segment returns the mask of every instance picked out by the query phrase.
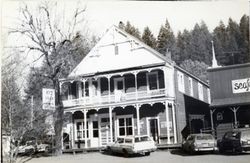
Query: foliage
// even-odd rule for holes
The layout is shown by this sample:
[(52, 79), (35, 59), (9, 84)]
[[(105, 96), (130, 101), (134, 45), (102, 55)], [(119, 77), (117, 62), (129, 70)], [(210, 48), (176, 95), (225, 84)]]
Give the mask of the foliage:
[[(34, 96), (34, 101), (38, 110), (41, 109), (41, 103), (42, 87), (48, 87), (56, 89), (56, 109), (54, 114), (55, 122), (55, 126), (56, 154), (61, 154), (61, 136), (63, 121), (63, 107), (60, 99), (59, 78), (67, 77), (68, 73), (79, 63), (89, 50), (92, 45), (87, 33), (83, 35), (77, 30), (80, 25), (82, 30), (87, 28), (82, 26), (84, 18), (85, 7), (80, 9), (79, 5), (73, 12), (72, 17), (67, 23), (61, 22), (59, 16), (57, 8), (57, 3), (53, 2), (43, 2), (37, 6), (37, 14), (33, 12), (25, 5), (20, 8), (21, 13), (20, 24), (17, 28), (12, 30), (11, 33), (17, 34), (21, 35), (24, 39), (29, 40), (27, 44), (23, 46), (28, 52), (32, 51), (40, 54), (40, 57), (36, 60), (42, 59), (43, 61), (42, 66), (32, 68), (27, 80), (28, 82), (25, 91), (27, 95), (25, 100), (28, 101), (31, 96)], [(31, 55), (35, 53), (27, 53)]]
[(156, 39), (153, 34), (149, 28), (150, 27), (145, 27), (142, 35), (142, 41), (149, 46), (155, 49), (156, 47)]
[(202, 80), (206, 82), (207, 82), (208, 78), (207, 77), (207, 71), (208, 65), (201, 61), (193, 61), (190, 59), (186, 60), (185, 60), (180, 64), (180, 68), (181, 67), (185, 70), (196, 76)]
[(167, 19), (166, 20), (165, 25), (163, 26), (161, 26), (157, 39), (157, 43), (156, 47), (157, 51), (159, 51), (161, 54), (165, 55), (167, 51), (168, 53), (169, 51), (173, 54), (171, 55), (174, 55), (176, 49), (175, 38), (174, 34)]

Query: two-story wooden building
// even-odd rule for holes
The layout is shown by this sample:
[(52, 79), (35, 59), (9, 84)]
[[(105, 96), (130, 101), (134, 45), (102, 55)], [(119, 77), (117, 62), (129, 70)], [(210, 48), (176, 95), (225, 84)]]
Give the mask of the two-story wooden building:
[(143, 43), (139, 40), (118, 28), (113, 25), (106, 33), (96, 45), (70, 74), (67, 79), (60, 79), (60, 85), (62, 89), (66, 90), (62, 96), (65, 115), (69, 115), (71, 118), (65, 128), (64, 134), (69, 136), (70, 148), (84, 148), (103, 147), (109, 142), (115, 141), (119, 137), (131, 135), (150, 135), (159, 144), (176, 145), (180, 143), (187, 133), (194, 132), (198, 132), (202, 129), (210, 127), (209, 105), (210, 97), (209, 88), (207, 84), (176, 65), (169, 59)]

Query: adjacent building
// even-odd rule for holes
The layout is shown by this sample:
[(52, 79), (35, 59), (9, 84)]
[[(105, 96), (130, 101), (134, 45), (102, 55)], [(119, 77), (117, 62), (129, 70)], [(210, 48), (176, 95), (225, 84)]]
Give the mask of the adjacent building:
[(250, 62), (245, 64), (241, 64), (221, 67), (209, 68), (208, 71), (209, 82), (211, 90), (211, 111), (212, 127), (215, 129), (217, 137), (220, 138), (225, 132), (234, 128), (242, 128), (250, 126)]
[(166, 57), (117, 27), (113, 26), (106, 33), (96, 45), (70, 74), (67, 79), (60, 79), (60, 86), (63, 92), (62, 97), (65, 116), (70, 117), (65, 125), (64, 132), (65, 144), (69, 144), (64, 148), (89, 148), (104, 147), (107, 143), (115, 141), (118, 137), (138, 135), (150, 135), (158, 145), (178, 145), (187, 134), (192, 133), (201, 132), (210, 126), (210, 115), (209, 110), (210, 96), (210, 92), (208, 84), (174, 64), (170, 57)]

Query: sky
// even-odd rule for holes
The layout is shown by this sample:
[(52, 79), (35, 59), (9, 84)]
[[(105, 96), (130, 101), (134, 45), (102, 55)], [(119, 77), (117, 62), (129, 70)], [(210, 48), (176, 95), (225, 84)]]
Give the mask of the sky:
[[(60, 18), (68, 19), (75, 7), (86, 7), (85, 17), (88, 23), (82, 24), (83, 29), (86, 24), (87, 24), (91, 33), (97, 36), (101, 37), (106, 31), (109, 28), (113, 25), (117, 25), (121, 21), (125, 22), (129, 21), (142, 32), (144, 27), (148, 26), (156, 37), (157, 36), (161, 25), (164, 25), (166, 18), (167, 18), (175, 34), (179, 31), (186, 29), (190, 30), (194, 27), (195, 23), (199, 23), (203, 20), (207, 25), (211, 33), (218, 24), (221, 19), (226, 25), (230, 17), (238, 23), (239, 23), (240, 19), (244, 14), (249, 15), (249, 0), (237, 0), (197, 1), (142, 1), (87, 1), (83, 0), (79, 1), (67, 0), (57, 0), (58, 9), (56, 10), (61, 11), (62, 15), (56, 15)], [(29, 8), (37, 14), (39, 14), (35, 7), (42, 1), (36, 0), (21, 1), (19, 0), (2, 0), (1, 9), (1, 23), (2, 27), (1, 30), (2, 34), (1, 36), (2, 46), (12, 46), (19, 43), (23, 43), (25, 41), (17, 37), (8, 37), (7, 32), (8, 28), (15, 28), (19, 19), (20, 14), (19, 12), (19, 8), (23, 3), (27, 4)], [(36, 54), (25, 58), (24, 57), (25, 63), (29, 63), (36, 59)]]

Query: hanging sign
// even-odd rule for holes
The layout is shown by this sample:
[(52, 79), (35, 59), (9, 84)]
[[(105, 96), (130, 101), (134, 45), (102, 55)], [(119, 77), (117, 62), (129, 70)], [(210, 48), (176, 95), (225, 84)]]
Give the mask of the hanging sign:
[(43, 109), (48, 110), (55, 110), (55, 91), (56, 90), (52, 89), (43, 88), (42, 91), (43, 108)]
[(250, 92), (250, 78), (246, 78), (244, 79), (232, 80), (232, 87), (233, 93), (241, 93)]

